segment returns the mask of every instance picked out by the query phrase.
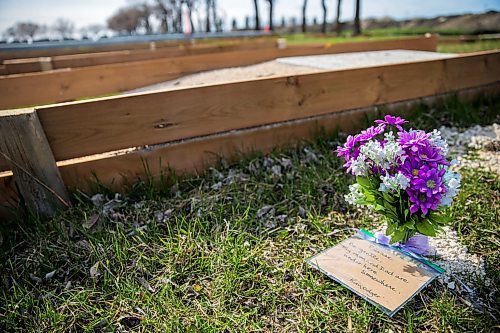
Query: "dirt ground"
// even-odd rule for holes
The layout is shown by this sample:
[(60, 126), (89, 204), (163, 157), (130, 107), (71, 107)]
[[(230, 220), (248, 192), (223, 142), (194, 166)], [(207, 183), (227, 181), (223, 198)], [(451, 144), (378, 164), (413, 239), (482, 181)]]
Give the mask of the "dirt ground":
[(209, 84), (217, 84), (276, 76), (305, 74), (333, 70), (342, 70), (409, 62), (439, 59), (455, 57), (455, 54), (404, 50), (390, 50), (384, 51), (359, 52), (327, 55), (280, 58), (270, 61), (250, 66), (227, 68), (203, 72), (184, 76), (177, 79), (164, 82), (132, 90), (129, 93), (163, 90), (184, 87), (192, 87)]

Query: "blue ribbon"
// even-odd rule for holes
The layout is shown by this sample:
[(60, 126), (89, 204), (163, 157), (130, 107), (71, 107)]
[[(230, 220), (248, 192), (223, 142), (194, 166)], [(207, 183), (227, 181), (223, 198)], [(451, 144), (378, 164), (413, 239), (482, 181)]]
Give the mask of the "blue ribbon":
[(417, 235), (412, 237), (404, 244), (397, 243), (393, 244), (390, 243), (390, 237), (378, 232), (374, 234), (364, 229), (358, 229), (357, 235), (361, 238), (390, 248), (400, 252), (409, 256), (427, 265), (435, 270), (440, 273), (445, 272), (442, 268), (438, 266), (426, 259), (421, 256), (429, 250), (428, 237), (421, 235)]

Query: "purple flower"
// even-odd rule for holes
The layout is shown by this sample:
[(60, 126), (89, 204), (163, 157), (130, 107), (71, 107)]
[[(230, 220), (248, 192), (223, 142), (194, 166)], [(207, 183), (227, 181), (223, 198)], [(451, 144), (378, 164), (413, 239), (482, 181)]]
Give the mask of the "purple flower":
[(418, 173), (418, 177), (411, 181), (411, 188), (416, 191), (426, 194), (427, 197), (439, 196), (440, 198), (441, 193), (445, 193), (446, 189), (443, 185), (442, 179), (445, 172), (444, 169), (429, 168), (425, 166), (420, 169)]
[(420, 209), (424, 215), (428, 214), (429, 210), (437, 210), (441, 197), (441, 195), (427, 197), (427, 195), (418, 191), (414, 191), (410, 189), (406, 190), (411, 204), (410, 209), (410, 214), (416, 214)]
[(415, 215), (420, 209), (425, 216), (429, 210), (437, 210), (438, 205), (440, 202), (442, 194), (447, 192), (443, 182), (443, 176), (445, 172), (445, 169), (430, 168), (424, 165), (415, 173), (419, 174), (410, 181), (410, 186), (406, 191), (409, 197), (411, 203), (410, 212)]
[(375, 120), (375, 123), (379, 125), (379, 127), (385, 128), (388, 125), (392, 125), (396, 127), (399, 131), (403, 131), (403, 129), (401, 125), (408, 122), (404, 119), (400, 117), (390, 116), (392, 115), (386, 115), (383, 120)]
[(350, 135), (348, 137), (345, 144), (342, 146), (338, 146), (336, 151), (335, 151), (339, 157), (344, 157), (345, 160), (348, 161), (351, 159), (356, 159), (359, 154), (359, 147), (354, 147), (360, 142), (359, 138), (359, 134), (354, 136)]
[(379, 127), (375, 126), (374, 126), (367, 128), (368, 129), (362, 131), (359, 135), (359, 140), (363, 142), (369, 141), (378, 135), (382, 134), (384, 132), (384, 128)]
[(449, 163), (443, 155), (441, 149), (440, 149), (429, 144), (422, 146), (418, 146), (418, 151), (414, 154), (416, 159), (426, 163), (429, 165), (437, 168), (438, 164), (445, 165), (449, 165)]
[(409, 132), (405, 131), (398, 132), (398, 137), (397, 141), (402, 147), (410, 150), (416, 152), (419, 148), (424, 146), (429, 145), (429, 140), (430, 134), (424, 132), (420, 130), (410, 130)]
[(420, 160), (410, 157), (411, 158), (406, 158), (405, 161), (402, 166), (401, 166), (399, 171), (401, 171), (404, 175), (410, 179), (412, 179), (418, 177), (420, 172), (421, 168), (423, 168), (423, 164)]

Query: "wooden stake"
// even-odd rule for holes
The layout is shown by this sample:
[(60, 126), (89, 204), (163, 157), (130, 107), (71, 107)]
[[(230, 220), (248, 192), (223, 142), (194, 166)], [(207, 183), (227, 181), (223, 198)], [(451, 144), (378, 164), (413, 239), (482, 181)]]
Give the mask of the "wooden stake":
[(65, 208), (70, 205), (69, 195), (66, 190), (44, 131), (35, 110), (31, 109), (22, 109), (3, 112), (0, 117), (0, 153), (7, 161), (13, 173), (16, 184), (29, 209), (43, 218), (52, 217), (58, 209)]

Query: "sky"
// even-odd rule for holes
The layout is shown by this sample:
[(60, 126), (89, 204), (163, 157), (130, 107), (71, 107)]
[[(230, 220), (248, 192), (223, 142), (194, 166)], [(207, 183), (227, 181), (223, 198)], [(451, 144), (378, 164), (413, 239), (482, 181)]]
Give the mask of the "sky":
[[(105, 25), (106, 20), (120, 7), (139, 2), (141, 0), (0, 0), (0, 33), (4, 31), (18, 21), (31, 21), (41, 24), (50, 25), (59, 17), (69, 19), (75, 23), (76, 28), (81, 28), (93, 24), (100, 24)], [(467, 13), (477, 13), (492, 10), (500, 11), (500, 0), (362, 0), (362, 7), (361, 14), (362, 18), (388, 16), (399, 19), (418, 17), (431, 17), (443, 15)], [(253, 17), (253, 0), (217, 0), (221, 14), (228, 25), (232, 18), (238, 19), (239, 26), (243, 25), (245, 15)], [(301, 17), (302, 0), (276, 0), (275, 11), (275, 21), (280, 22), (281, 18)], [(309, 0), (307, 15), (311, 18), (321, 18), (321, 0)], [(341, 19), (350, 20), (354, 15), (354, 0), (343, 0)], [(327, 0), (329, 21), (334, 20), (335, 14), (336, 0)], [(267, 22), (267, 1), (260, 0), (260, 10), (262, 19)]]

